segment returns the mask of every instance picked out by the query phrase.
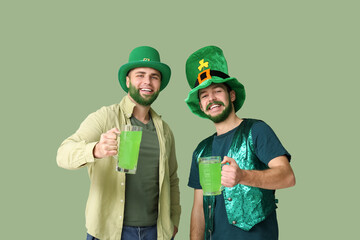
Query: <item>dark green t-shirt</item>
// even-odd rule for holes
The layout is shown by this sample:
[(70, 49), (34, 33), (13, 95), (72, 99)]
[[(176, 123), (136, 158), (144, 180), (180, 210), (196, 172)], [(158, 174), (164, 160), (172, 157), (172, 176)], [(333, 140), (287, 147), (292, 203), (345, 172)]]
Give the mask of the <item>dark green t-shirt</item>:
[(142, 137), (136, 174), (126, 174), (125, 202), (124, 225), (131, 226), (151, 226), (156, 224), (158, 216), (159, 179), (159, 158), (160, 154), (158, 138), (152, 118), (146, 125), (132, 116), (130, 119), (132, 125), (138, 126), (142, 127)]

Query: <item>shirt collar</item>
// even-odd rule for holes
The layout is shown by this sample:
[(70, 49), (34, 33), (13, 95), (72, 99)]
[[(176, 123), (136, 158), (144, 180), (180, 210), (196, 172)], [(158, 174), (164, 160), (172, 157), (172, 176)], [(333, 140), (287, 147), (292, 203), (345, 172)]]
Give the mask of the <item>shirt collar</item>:
[(125, 95), (120, 103), (120, 107), (126, 117), (126, 118), (130, 118), (132, 116), (133, 110), (136, 105), (134, 102), (133, 103), (127, 94), (126, 97)]
[[(127, 94), (126, 97), (125, 95), (120, 103), (120, 107), (124, 114), (125, 114), (126, 118), (130, 119), (130, 118), (132, 115), (134, 108), (136, 105), (129, 97)], [(150, 107), (150, 112), (152, 119), (161, 117), (151, 108)]]

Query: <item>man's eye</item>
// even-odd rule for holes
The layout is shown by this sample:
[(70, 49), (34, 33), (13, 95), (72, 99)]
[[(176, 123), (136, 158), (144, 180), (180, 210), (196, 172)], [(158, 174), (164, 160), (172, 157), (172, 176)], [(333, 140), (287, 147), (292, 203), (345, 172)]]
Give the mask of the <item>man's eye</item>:
[(200, 98), (204, 99), (205, 98), (209, 95), (202, 95)]

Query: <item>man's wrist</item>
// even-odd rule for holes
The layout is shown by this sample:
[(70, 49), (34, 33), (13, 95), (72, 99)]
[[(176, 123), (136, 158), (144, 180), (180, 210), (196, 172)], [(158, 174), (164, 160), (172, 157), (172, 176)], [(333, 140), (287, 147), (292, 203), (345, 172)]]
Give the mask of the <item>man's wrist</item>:
[(99, 142), (95, 142), (87, 144), (86, 149), (86, 162), (94, 162), (96, 158), (97, 160), (98, 158), (98, 156), (96, 156), (96, 147), (98, 143)]

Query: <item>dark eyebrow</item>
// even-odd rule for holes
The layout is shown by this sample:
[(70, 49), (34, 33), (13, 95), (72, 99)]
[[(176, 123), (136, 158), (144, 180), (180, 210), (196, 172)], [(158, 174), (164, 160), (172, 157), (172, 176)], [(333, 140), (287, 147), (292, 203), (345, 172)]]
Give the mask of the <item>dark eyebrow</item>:
[(224, 83), (222, 84), (215, 85), (211, 88), (214, 89), (218, 89), (219, 88), (225, 91), (230, 92), (231, 89)]
[(199, 96), (204, 93), (207, 93), (204, 91), (200, 91), (203, 89), (200, 89), (198, 93)]
[(223, 90), (226, 90), (226, 88), (222, 86), (216, 86), (211, 89), (218, 89), (219, 88)]
[[(137, 71), (133, 74), (146, 74), (146, 72), (141, 71)], [(157, 73), (152, 73), (149, 75), (154, 76), (154, 75), (160, 77), (161, 77), (161, 75)]]
[(161, 75), (157, 73), (153, 73), (150, 75), (154, 76), (153, 75), (160, 77), (161, 77)]

